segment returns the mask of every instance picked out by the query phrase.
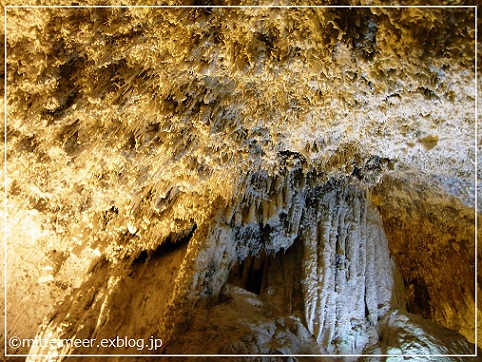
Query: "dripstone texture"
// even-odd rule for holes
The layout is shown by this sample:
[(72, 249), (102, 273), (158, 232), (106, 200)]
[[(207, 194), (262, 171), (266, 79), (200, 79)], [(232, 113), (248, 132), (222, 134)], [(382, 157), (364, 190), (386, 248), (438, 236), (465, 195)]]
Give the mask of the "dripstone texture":
[[(7, 9), (6, 107), (6, 297), (7, 337), (48, 339), (161, 338), (164, 344), (156, 350), (94, 346), (87, 348), (67, 345), (8, 348), (10, 354), (31, 354), (28, 361), (60, 361), (72, 354), (204, 354), (346, 355), (345, 360), (383, 360), (376, 354), (471, 355), (482, 342), (475, 332), (476, 307), (475, 294), (481, 290), (475, 277), (476, 197), (477, 186), (476, 140), (475, 22), (474, 8), (347, 8), (187, 7), (183, 8), (11, 8)], [(476, 360), (470, 357), (442, 357), (446, 360)], [(284, 360), (279, 357), (251, 357), (255, 360)], [(258, 5), (311, 5), (297, 2)], [(206, 5), (253, 5), (245, 2)], [(302, 362), (307, 357), (289, 357)]]

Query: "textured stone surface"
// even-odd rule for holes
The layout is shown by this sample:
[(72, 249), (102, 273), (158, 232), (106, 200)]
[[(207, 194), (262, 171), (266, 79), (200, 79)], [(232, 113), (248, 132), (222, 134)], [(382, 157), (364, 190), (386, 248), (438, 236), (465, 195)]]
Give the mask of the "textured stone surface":
[[(101, 9), (29, 9), (8, 9), (7, 36), (7, 281), (7, 334), (21, 337), (66, 338), (160, 337), (165, 343), (158, 353), (369, 354), (378, 353), (473, 354), (475, 305), (474, 254), (475, 150), (475, 141), (474, 14), (471, 9), (269, 9), (265, 8)], [(77, 350), (66, 347), (62, 349), (31, 348), (30, 353), (139, 353), (134, 349), (121, 351), (108, 348)], [(10, 353), (29, 353), (27, 347)]]

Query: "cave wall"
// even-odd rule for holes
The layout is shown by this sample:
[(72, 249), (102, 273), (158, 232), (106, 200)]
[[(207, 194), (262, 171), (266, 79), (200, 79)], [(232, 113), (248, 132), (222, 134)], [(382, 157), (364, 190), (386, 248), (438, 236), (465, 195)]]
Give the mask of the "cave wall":
[[(475, 286), (481, 284), (475, 278), (474, 270), (475, 266), (475, 221), (473, 209), (465, 206), (456, 198), (444, 196), (440, 190), (428, 189), (422, 185), (411, 182), (413, 190), (399, 180), (392, 180), (387, 178), (373, 190), (372, 197), (375, 201), (384, 221), (384, 228), (386, 232), (390, 249), (405, 280), (407, 303), (408, 310), (453, 329), (460, 331), (471, 340), (475, 340), (475, 324), (474, 311), (471, 306), (475, 299)], [(480, 239), (480, 230), (476, 231)]]
[[(391, 309), (405, 308), (403, 283), (390, 256), (380, 217), (359, 186), (334, 182), (321, 186), (303, 188), (294, 181), (293, 187), (276, 190), (274, 184), (290, 186), (291, 182), (269, 181), (261, 182), (258, 176), (256, 184), (272, 185), (273, 189), (264, 190), (268, 197), (264, 205), (275, 212), (262, 220), (263, 210), (250, 211), (258, 200), (252, 200), (230, 214), (241, 213), (241, 223), (223, 217), (207, 228), (212, 232), (195, 231), (189, 243), (199, 242), (190, 262), (183, 261), (186, 252), (175, 249), (157, 258), (136, 259), (128, 270), (121, 272), (108, 265), (96, 268), (88, 282), (74, 294), (43, 328), (40, 337), (82, 337), (107, 338), (114, 331), (123, 335), (163, 335), (174, 341), (165, 348), (168, 354), (199, 353), (297, 353), (307, 343), (317, 347), (311, 353), (361, 354), (370, 341), (378, 340), (376, 325)], [(277, 340), (280, 349), (274, 348), (265, 324), (276, 318), (293, 320), (304, 326), (301, 333), (287, 321), (282, 324), (297, 341), (298, 350)], [(229, 283), (229, 274), (240, 260), (252, 278), (239, 278), (239, 286)], [(230, 310), (236, 302), (248, 304), (258, 318)], [(216, 342), (206, 346), (205, 333), (214, 333)], [(245, 339), (254, 331), (260, 341), (246, 344)], [(234, 333), (226, 334), (227, 330), (235, 328), (238, 324), (245, 325)], [(188, 285), (176, 293), (172, 285)], [(179, 273), (175, 266), (185, 265), (184, 273)], [(34, 353), (47, 354), (53, 351), (38, 349)], [(171, 271), (171, 278), (164, 279), (165, 270)], [(81, 305), (86, 314), (75, 312)], [(209, 323), (201, 318), (207, 311)], [(249, 297), (238, 302), (239, 294)], [(76, 352), (68, 349), (61, 352), (68, 354)], [(252, 276), (255, 272), (259, 279), (256, 283)], [(113, 352), (102, 349), (93, 353)], [(190, 306), (188, 312), (179, 306)], [(150, 321), (144, 328), (141, 321)], [(261, 218), (250, 218), (250, 213)], [(173, 331), (166, 327), (176, 325)], [(216, 322), (212, 315), (218, 313)]]
[[(160, 336), (165, 342), (162, 352), (231, 353), (312, 353), (411, 352), (409, 342), (419, 339), (419, 351), (444, 353), (441, 340), (454, 340), (447, 352), (472, 353), (475, 340), (475, 294), (474, 235), (475, 169), (474, 129), (475, 125), (474, 13), (470, 9), (306, 8), (51, 9), (41, 8), (10, 8), (7, 13), (7, 100), (6, 145), (7, 335), (29, 338), (36, 336), (108, 337), (117, 333), (136, 336)], [(207, 346), (199, 336), (208, 331), (219, 340)], [(242, 323), (242, 308), (252, 314)], [(418, 328), (425, 330), (423, 337), (413, 335)], [(10, 353), (28, 353), (28, 347)], [(68, 348), (53, 352), (76, 353)]]

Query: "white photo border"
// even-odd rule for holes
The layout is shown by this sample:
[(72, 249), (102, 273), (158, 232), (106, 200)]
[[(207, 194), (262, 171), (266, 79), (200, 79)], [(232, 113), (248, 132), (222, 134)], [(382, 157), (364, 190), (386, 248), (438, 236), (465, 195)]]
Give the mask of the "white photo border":
[(247, 6), (235, 5), (231, 6), (225, 5), (141, 5), (137, 6), (119, 5), (108, 6), (104, 5), (82, 6), (61, 5), (57, 6), (41, 5), (4, 5), (4, 12), (4, 300), (4, 357), (53, 357), (53, 355), (39, 354), (7, 354), (8, 345), (7, 326), (7, 57), (7, 10), (18, 8), (46, 8), (50, 9), (61, 8), (142, 8), (163, 9), (186, 8), (223, 8), (227, 9), (260, 8), (292, 9), (307, 8), (426, 8), (445, 8), (472, 9), (474, 13), (475, 46), (474, 44), (475, 80), (474, 90), (475, 98), (475, 135), (474, 139), (475, 163), (474, 167), (475, 197), (474, 205), (475, 225), (475, 261), (474, 265), (475, 301), (474, 317), (475, 321), (475, 349), (474, 354), (438, 354), (430, 355), (424, 354), (420, 355), (406, 354), (277, 354), (59, 354), (54, 357), (155, 357), (159, 358), (166, 357), (477, 357), (478, 320), (477, 315), (477, 296), (478, 292), (477, 277), (478, 264), (477, 255), (478, 250), (477, 241), (478, 224), (477, 220), (478, 210), (477, 204), (478, 200), (478, 177), (477, 173), (478, 165), (478, 149), (477, 145), (478, 135), (478, 111), (477, 107), (478, 97), (478, 71), (477, 56), (478, 52), (477, 35), (477, 5), (454, 5), (450, 6), (438, 5), (317, 5), (302, 5), (296, 6), (284, 5), (261, 5)]

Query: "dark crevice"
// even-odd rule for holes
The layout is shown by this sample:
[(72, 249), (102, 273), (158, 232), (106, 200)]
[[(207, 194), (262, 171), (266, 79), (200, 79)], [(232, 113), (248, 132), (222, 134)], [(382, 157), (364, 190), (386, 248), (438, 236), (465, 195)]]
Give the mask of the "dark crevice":
[(191, 229), (185, 233), (171, 235), (160, 244), (156, 249), (146, 250), (141, 251), (137, 257), (133, 260), (132, 265), (136, 265), (143, 264), (151, 260), (158, 259), (188, 244), (192, 238), (197, 228), (197, 224), (195, 222)]
[(258, 255), (250, 255), (243, 260), (236, 263), (231, 270), (228, 279), (228, 283), (235, 285), (254, 293), (260, 295), (262, 291), (264, 276), (269, 263), (269, 259), (266, 254), (263, 252)]
[(407, 280), (405, 283), (405, 288), (410, 291), (411, 297), (408, 298), (407, 305), (407, 310), (412, 313), (421, 315), (423, 318), (431, 319), (432, 313), (430, 303), (430, 295), (428, 287), (424, 280), (419, 278), (416, 278), (411, 280)]

